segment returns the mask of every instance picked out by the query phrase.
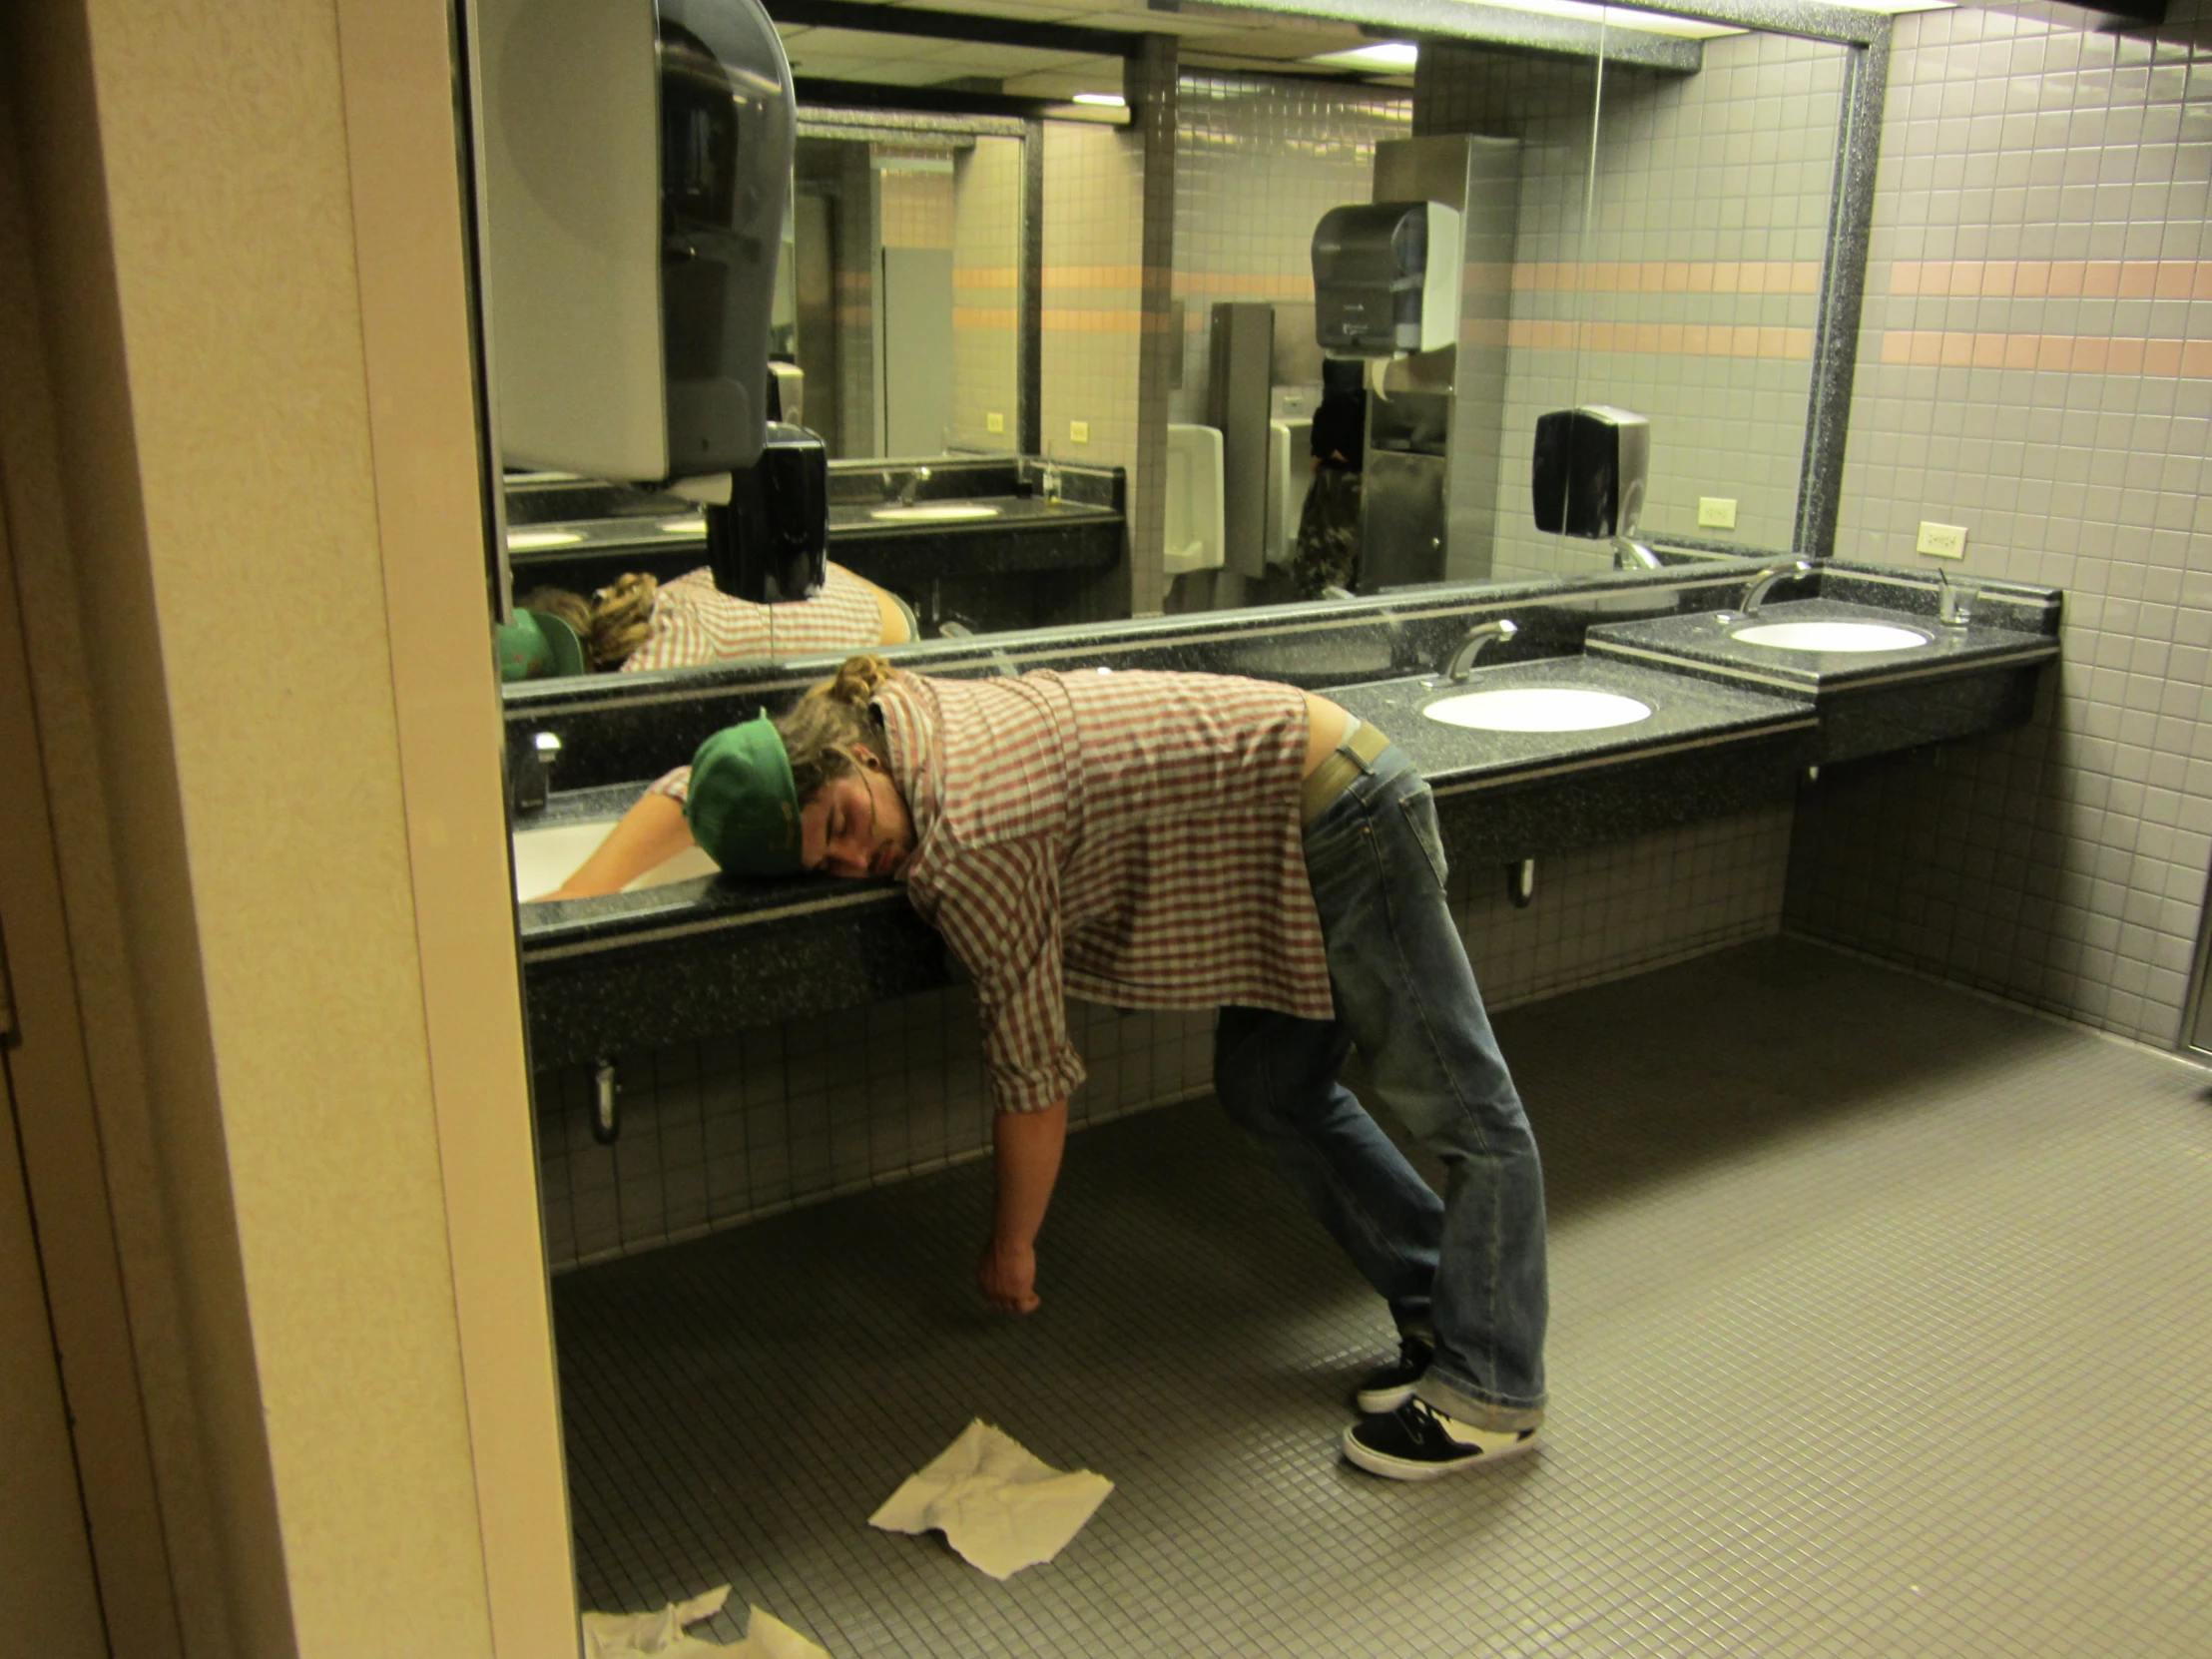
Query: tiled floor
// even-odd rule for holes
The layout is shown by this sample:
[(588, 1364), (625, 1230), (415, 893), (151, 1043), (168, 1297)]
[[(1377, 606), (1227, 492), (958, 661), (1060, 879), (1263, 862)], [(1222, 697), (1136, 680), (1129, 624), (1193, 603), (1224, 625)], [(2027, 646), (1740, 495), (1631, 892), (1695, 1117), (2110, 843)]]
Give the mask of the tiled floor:
[[(569, 1277), (555, 1286), (581, 1577), (587, 1606), (644, 1608), (724, 1580), (840, 1655), (2212, 1655), (2212, 1075), (1792, 940), (1775, 940), (1508, 1013), (1497, 1022), (1545, 1150), (1553, 1216), (1553, 1403), (1541, 1458), (1414, 1488), (1367, 1478), (1335, 1457), (1347, 1385), (1386, 1336), (1381, 1310), (1207, 1102), (1150, 1113), (1077, 1136), (1044, 1243), (1046, 1308), (1027, 1323), (987, 1318), (969, 1285), (989, 1173), (976, 1165)], [(1058, 1465), (1097, 1468), (1118, 1487), (1060, 1559), (997, 1584), (930, 1539), (878, 1534), (864, 1523), (876, 1503), (980, 1414)]]

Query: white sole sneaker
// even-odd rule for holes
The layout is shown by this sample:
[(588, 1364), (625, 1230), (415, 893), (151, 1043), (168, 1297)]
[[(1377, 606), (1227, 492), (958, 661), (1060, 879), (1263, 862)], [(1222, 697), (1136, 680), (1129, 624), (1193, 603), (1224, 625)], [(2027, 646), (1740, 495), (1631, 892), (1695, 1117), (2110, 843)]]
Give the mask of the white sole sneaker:
[(1397, 1480), (1418, 1481), (1511, 1460), (1540, 1449), (1540, 1430), (1490, 1431), (1444, 1416), (1417, 1400), (1410, 1400), (1396, 1412), (1352, 1425), (1343, 1432), (1342, 1445), (1345, 1458), (1369, 1472)]

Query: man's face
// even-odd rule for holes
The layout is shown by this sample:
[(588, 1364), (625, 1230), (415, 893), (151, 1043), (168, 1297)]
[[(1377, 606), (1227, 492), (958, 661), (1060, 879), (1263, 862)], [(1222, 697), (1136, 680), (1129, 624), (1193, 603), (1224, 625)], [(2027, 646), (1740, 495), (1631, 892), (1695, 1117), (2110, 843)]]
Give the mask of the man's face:
[(899, 873), (914, 850), (914, 834), (907, 807), (888, 774), (874, 756), (863, 750), (866, 763), (860, 773), (839, 778), (825, 788), (801, 813), (803, 865), (808, 869), (844, 877), (889, 876)]

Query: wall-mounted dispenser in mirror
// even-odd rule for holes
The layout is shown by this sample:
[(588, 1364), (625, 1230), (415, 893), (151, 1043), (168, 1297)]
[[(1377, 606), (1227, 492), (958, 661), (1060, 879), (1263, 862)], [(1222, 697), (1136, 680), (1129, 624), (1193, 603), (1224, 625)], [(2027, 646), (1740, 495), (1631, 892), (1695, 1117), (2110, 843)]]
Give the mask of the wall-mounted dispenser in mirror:
[(1382, 202), (1335, 207), (1320, 220), (1312, 240), (1317, 341), (1329, 355), (1382, 359), (1456, 345), (1459, 296), (1464, 260), (1459, 207), (1435, 201)]
[(1638, 521), (1647, 488), (1650, 450), (1650, 423), (1641, 414), (1602, 405), (1545, 413), (1536, 423), (1531, 474), (1532, 509), (1535, 526), (1544, 532), (1612, 542), (1616, 564), (1663, 569), (1663, 562), (1652, 548), (1637, 540)]
[(771, 322), (796, 131), (792, 78), (779, 37), (757, 0), (630, 0), (614, 5), (565, 0), (488, 0), (483, 12), (489, 305), (498, 451), (506, 462), (635, 483), (665, 484), (703, 505), (716, 585), (746, 600), (801, 600), (823, 586), (826, 506), (820, 441), (796, 427), (777, 427), (772, 450), (767, 388)]

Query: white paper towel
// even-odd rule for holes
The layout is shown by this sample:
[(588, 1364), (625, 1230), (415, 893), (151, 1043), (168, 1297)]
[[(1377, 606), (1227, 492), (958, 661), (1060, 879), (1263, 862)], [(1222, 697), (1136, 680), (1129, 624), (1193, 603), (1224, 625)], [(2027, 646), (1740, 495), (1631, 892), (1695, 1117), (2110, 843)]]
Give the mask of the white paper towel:
[(869, 1519), (877, 1528), (907, 1533), (942, 1530), (951, 1546), (972, 1564), (1001, 1581), (1022, 1568), (1052, 1559), (1073, 1537), (1112, 1489), (1112, 1481), (1088, 1470), (1067, 1473), (1051, 1468), (1000, 1430), (976, 1418), (944, 1452), (904, 1482)]
[(656, 1613), (634, 1614), (583, 1613), (584, 1659), (627, 1659), (647, 1655), (667, 1659), (830, 1659), (826, 1650), (758, 1607), (751, 1607), (747, 1636), (734, 1645), (712, 1642), (685, 1634), (683, 1627), (715, 1615), (726, 1602), (730, 1587), (726, 1584)]

